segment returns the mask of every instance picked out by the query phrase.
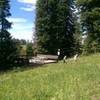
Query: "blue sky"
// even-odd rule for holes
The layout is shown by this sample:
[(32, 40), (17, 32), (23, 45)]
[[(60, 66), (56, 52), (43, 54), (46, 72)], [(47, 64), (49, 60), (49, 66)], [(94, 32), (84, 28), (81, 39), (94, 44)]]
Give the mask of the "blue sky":
[(12, 16), (7, 19), (14, 24), (12, 24), (12, 29), (9, 30), (12, 36), (12, 37), (20, 39), (31, 40), (32, 40), (33, 34), (34, 34), (34, 30), (35, 24), (34, 26), (35, 16), (35, 10), (36, 0), (11, 0), (10, 5), (11, 3), (11, 7), (10, 11), (12, 15)]

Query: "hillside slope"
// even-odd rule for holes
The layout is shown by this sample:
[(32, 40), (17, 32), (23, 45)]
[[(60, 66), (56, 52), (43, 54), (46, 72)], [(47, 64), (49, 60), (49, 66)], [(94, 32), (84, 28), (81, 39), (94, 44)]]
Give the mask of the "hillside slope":
[(51, 64), (44, 65), (40, 67), (26, 70), (11, 71), (6, 73), (1, 73), (0, 76), (0, 100), (100, 100), (100, 54), (97, 54), (95, 55), (80, 57), (76, 62), (68, 60), (66, 64), (62, 63), (62, 62)]

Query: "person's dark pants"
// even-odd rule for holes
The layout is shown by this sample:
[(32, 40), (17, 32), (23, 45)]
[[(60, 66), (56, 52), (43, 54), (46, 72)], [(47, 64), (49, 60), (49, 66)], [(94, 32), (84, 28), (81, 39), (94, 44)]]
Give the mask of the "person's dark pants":
[(57, 61), (58, 63), (60, 59), (60, 55), (59, 57), (58, 55)]

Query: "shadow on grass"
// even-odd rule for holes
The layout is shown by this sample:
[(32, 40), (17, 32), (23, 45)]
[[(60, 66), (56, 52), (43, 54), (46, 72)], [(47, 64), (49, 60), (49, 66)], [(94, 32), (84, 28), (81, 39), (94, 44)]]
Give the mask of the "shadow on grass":
[[(42, 63), (44, 62), (40, 63), (36, 62), (38, 63), (25, 63), (15, 64), (14, 66), (10, 67), (9, 68), (9, 69), (0, 70), (0, 73), (4, 73), (13, 71), (14, 72), (21, 72), (25, 71), (30, 70), (41, 67), (44, 65), (51, 64), (49, 63)], [(51, 62), (54, 63), (58, 63), (56, 62)]]
[(42, 67), (44, 64), (38, 63), (28, 63), (30, 64), (26, 64), (21, 66), (14, 67), (17, 68), (21, 68), (22, 70), (31, 69)]
[[(25, 71), (37, 68), (44, 67), (43, 65), (51, 64), (49, 63), (45, 63), (47, 64), (43, 63), (28, 63), (30, 64), (26, 64), (22, 66), (18, 66), (12, 69), (12, 70), (16, 72), (18, 71), (22, 72), (20, 71)], [(51, 62), (54, 63), (59, 63), (57, 62)], [(46, 67), (46, 66), (45, 65), (45, 67)]]
[(28, 63), (30, 64), (17, 65), (15, 65), (15, 66), (8, 69), (4, 69), (0, 70), (0, 73), (6, 73), (11, 71), (16, 72), (20, 72), (29, 70), (41, 67), (45, 64), (37, 63)]

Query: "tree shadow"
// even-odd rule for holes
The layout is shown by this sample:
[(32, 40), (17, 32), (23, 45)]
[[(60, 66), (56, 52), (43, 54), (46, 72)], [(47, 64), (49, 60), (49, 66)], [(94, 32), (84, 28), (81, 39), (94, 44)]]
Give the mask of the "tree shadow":
[(12, 71), (17, 72), (21, 72), (33, 69), (38, 68), (43, 66), (45, 64), (39, 63), (27, 63), (29, 64), (16, 65), (15, 66), (8, 69), (4, 69), (0, 70), (0, 73), (6, 73)]

